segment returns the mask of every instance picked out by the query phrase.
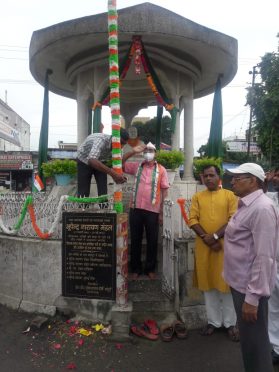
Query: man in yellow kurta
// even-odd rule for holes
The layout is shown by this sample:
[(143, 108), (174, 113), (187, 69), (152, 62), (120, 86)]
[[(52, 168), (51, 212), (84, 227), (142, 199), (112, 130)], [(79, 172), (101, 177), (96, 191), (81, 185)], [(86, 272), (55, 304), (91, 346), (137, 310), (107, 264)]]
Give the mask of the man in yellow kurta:
[(224, 251), (223, 250), (223, 237), (226, 226), (230, 218), (237, 209), (237, 199), (234, 194), (230, 191), (219, 187), (220, 179), (220, 171), (218, 167), (209, 165), (205, 167), (202, 173), (207, 190), (197, 193), (193, 196), (190, 211), (189, 225), (196, 233), (194, 283), (195, 286), (204, 292), (206, 312), (207, 314), (207, 324), (201, 331), (201, 335), (212, 335), (216, 328), (225, 327), (231, 340), (235, 341), (239, 341), (238, 331), (236, 327), (236, 316), (230, 291), (222, 276)]

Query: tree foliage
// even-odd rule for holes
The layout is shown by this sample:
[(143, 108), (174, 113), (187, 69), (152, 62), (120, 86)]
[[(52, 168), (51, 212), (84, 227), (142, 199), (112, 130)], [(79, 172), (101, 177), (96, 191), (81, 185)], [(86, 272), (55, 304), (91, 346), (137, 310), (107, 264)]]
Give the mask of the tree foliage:
[[(150, 120), (145, 123), (140, 122), (134, 122), (133, 125), (137, 128), (140, 139), (146, 143), (150, 141), (150, 142), (155, 143), (156, 141), (156, 125), (157, 119), (155, 116), (154, 118)], [(171, 145), (171, 118), (168, 116), (164, 116), (162, 119), (161, 140), (161, 142)]]
[(273, 53), (267, 53), (261, 58), (261, 62), (257, 65), (257, 70), (261, 77), (261, 83), (255, 83), (253, 87), (248, 88), (247, 103), (251, 106), (253, 117), (253, 126), (256, 130), (259, 136), (258, 143), (264, 156), (274, 165), (274, 164), (278, 163), (279, 149), (279, 53), (271, 52)]

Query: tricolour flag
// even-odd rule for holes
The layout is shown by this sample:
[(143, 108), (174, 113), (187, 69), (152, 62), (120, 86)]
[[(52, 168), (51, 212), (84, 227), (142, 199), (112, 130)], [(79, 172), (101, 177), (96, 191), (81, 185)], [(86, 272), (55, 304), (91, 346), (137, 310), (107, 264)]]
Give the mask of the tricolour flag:
[(34, 179), (34, 185), (37, 190), (40, 191), (44, 189), (44, 185), (39, 175), (37, 174)]

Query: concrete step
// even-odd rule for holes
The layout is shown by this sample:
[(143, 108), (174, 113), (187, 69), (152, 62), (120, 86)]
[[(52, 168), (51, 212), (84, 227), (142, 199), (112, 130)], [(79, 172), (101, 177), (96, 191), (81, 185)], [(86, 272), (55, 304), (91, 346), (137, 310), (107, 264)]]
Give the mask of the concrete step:
[(175, 319), (174, 302), (164, 295), (161, 290), (161, 279), (151, 280), (147, 279), (143, 278), (135, 281), (130, 281), (128, 284), (129, 301), (133, 302), (133, 308), (131, 318), (133, 322), (140, 323), (147, 319), (156, 319), (160, 323), (167, 319)]

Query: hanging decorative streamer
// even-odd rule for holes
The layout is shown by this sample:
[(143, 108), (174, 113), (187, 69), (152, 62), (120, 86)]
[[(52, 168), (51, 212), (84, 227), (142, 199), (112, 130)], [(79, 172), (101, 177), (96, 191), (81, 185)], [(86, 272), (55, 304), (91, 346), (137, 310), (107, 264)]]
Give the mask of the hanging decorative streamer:
[(185, 209), (185, 205), (186, 199), (180, 198), (178, 200), (177, 198), (177, 203), (179, 204), (182, 216), (187, 226), (188, 224), (189, 226), (189, 222), (187, 214)]
[[(175, 130), (176, 117), (178, 110), (173, 104), (169, 103), (169, 99), (167, 98), (163, 88), (153, 68), (146, 52), (142, 41), (140, 36), (133, 36), (133, 40), (126, 58), (125, 58), (123, 67), (122, 67), (119, 80), (119, 86), (125, 78), (134, 56), (135, 66), (135, 70), (136, 74), (140, 74), (141, 70), (140, 67), (140, 59), (143, 66), (144, 71), (149, 85), (158, 103), (158, 105), (163, 106), (166, 110), (170, 112), (172, 120), (172, 132), (176, 131)], [(96, 106), (104, 105), (108, 105), (110, 97), (109, 89), (105, 91), (100, 104), (100, 102), (96, 102), (93, 106), (93, 110), (95, 110)]]
[[(116, 6), (116, 0), (108, 0), (108, 21), (109, 43), (109, 70), (110, 92), (110, 103), (112, 122), (112, 162), (113, 170), (119, 174), (122, 174), (122, 159), (120, 137), (120, 105), (119, 82), (119, 72), (118, 49), (118, 18)], [(118, 214), (123, 212), (122, 195), (122, 190), (120, 185), (114, 193), (114, 208)]]
[(32, 224), (34, 230), (41, 239), (47, 239), (51, 236), (50, 235), (49, 233), (43, 233), (39, 227), (38, 226), (36, 222), (35, 212), (33, 206), (34, 205), (28, 205), (28, 209)]

